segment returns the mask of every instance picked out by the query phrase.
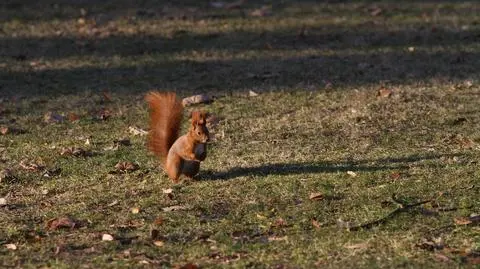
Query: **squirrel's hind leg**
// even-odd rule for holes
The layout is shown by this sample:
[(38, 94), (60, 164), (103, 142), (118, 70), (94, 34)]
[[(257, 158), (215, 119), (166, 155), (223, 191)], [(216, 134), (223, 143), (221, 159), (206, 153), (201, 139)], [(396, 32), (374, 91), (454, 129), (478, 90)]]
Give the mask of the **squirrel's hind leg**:
[(183, 165), (183, 160), (179, 157), (181, 156), (176, 156), (172, 158), (171, 157), (167, 158), (165, 166), (165, 169), (168, 176), (175, 184), (179, 183)]

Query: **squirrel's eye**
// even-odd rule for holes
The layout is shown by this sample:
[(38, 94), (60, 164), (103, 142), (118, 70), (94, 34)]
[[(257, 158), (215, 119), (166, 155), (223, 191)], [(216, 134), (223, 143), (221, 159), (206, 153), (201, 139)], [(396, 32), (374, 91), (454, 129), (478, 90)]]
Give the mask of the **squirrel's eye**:
[(200, 135), (200, 131), (198, 131), (197, 134)]

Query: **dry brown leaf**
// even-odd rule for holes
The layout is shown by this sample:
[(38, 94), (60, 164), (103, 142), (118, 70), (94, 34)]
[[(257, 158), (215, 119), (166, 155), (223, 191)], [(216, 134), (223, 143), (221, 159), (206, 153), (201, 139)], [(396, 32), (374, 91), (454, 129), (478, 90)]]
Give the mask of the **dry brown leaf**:
[(173, 211), (186, 210), (187, 208), (186, 206), (176, 205), (175, 206), (171, 206), (163, 208), (162, 209), (163, 211), (168, 212)]
[(277, 227), (283, 227), (287, 226), (287, 222), (282, 218), (279, 218), (275, 220), (272, 226)]
[(163, 247), (164, 246), (164, 242), (159, 240), (157, 240), (153, 242), (154, 245), (158, 247)]
[(235, 9), (240, 8), (243, 4), (244, 6), (244, 4), (246, 0), (240, 0), (233, 2), (225, 5), (225, 9)]
[(276, 241), (285, 241), (289, 238), (286, 236), (280, 237), (274, 236), (270, 236), (269, 238), (268, 236), (268, 240), (269, 242)]
[(370, 11), (371, 12), (369, 12), (371, 16), (376, 16), (380, 15), (383, 11), (381, 8), (377, 7), (373, 7)]
[(128, 129), (128, 132), (133, 135), (136, 136), (144, 136), (148, 134), (148, 132), (140, 128), (134, 126), (130, 126)]
[(450, 258), (442, 253), (438, 253), (438, 252), (434, 254), (435, 259), (436, 259), (441, 262), (450, 262), (451, 260)]
[(102, 237), (102, 241), (113, 241), (114, 239), (114, 237), (112, 235), (108, 234), (103, 234)]
[(158, 217), (154, 220), (154, 224), (157, 225), (161, 225), (163, 222), (163, 218), (162, 217)]
[(264, 6), (262, 7), (254, 10), (249, 13), (250, 16), (255, 17), (262, 17), (271, 16), (273, 13), (270, 6)]
[(106, 89), (102, 91), (102, 95), (105, 101), (110, 102), (112, 101), (111, 95), (109, 91), (109, 90)]
[(382, 87), (378, 89), (377, 93), (377, 97), (382, 98), (387, 98), (392, 96), (393, 92), (393, 90), (383, 87)]
[(257, 213), (256, 216), (258, 219), (263, 219), (261, 220), (266, 219), (266, 217), (262, 215)]
[(349, 176), (354, 177), (356, 177), (358, 175), (354, 172), (352, 171), (348, 171), (346, 172)]
[(312, 225), (316, 228), (318, 229), (321, 228), (321, 224), (317, 221), (318, 220), (312, 219)]
[(121, 162), (118, 162), (115, 166), (115, 167), (118, 171), (125, 172), (131, 172), (136, 170), (139, 168), (138, 165), (135, 164), (131, 162), (125, 161)]
[(319, 192), (315, 192), (317, 193), (311, 193), (309, 197), (310, 200), (320, 200), (324, 198), (324, 194)]
[(103, 108), (96, 112), (96, 115), (95, 115), (97, 119), (102, 120), (104, 121), (109, 119), (112, 116), (112, 112), (110, 110)]
[(192, 263), (188, 263), (180, 267), (180, 269), (196, 269), (200, 268), (196, 265)]
[(5, 135), (9, 134), (16, 135), (25, 133), (25, 130), (19, 128), (3, 126), (1, 127), (0, 128), (0, 133), (1, 135)]
[(45, 166), (36, 163), (30, 162), (30, 163), (25, 160), (22, 160), (19, 164), (19, 166), (25, 170), (30, 171), (37, 171), (41, 170), (45, 168)]
[(455, 224), (458, 225), (468, 225), (474, 223), (480, 223), (480, 215), (473, 215), (475, 216), (465, 217), (459, 217), (454, 219)]
[(259, 94), (252, 90), (250, 90), (249, 93), (249, 97), (255, 97), (259, 95)]
[(391, 174), (390, 177), (390, 178), (394, 180), (398, 180), (401, 176), (400, 173), (396, 172), (395, 172)]
[(131, 213), (134, 214), (138, 214), (140, 212), (140, 208), (136, 207), (135, 207), (131, 209)]
[(75, 122), (80, 120), (80, 116), (72, 112), (68, 113), (67, 117), (70, 122)]
[(182, 103), (184, 107), (196, 104), (207, 103), (211, 102), (212, 100), (212, 98), (207, 95), (203, 94), (198, 94), (200, 95), (194, 95), (189, 97), (183, 98)]
[(171, 194), (173, 191), (173, 189), (169, 188), (167, 189), (162, 189), (162, 192), (165, 194)]
[(63, 148), (60, 153), (61, 156), (67, 156), (84, 157), (90, 155), (90, 153), (81, 148), (71, 147), (66, 147), (68, 148)]
[(60, 218), (55, 218), (48, 220), (46, 224), (46, 228), (49, 230), (54, 230), (64, 228), (74, 229), (77, 224), (75, 221), (68, 217), (62, 217)]
[(454, 221), (456, 225), (467, 225), (472, 223), (473, 222), (469, 219), (471, 218), (465, 217), (457, 217), (459, 218), (454, 218)]
[(5, 244), (5, 247), (10, 250), (17, 250), (17, 246), (14, 244), (10, 244), (12, 243), (8, 244)]
[(0, 134), (5, 135), (9, 133), (10, 131), (10, 129), (9, 128), (5, 126), (1, 126), (0, 129)]

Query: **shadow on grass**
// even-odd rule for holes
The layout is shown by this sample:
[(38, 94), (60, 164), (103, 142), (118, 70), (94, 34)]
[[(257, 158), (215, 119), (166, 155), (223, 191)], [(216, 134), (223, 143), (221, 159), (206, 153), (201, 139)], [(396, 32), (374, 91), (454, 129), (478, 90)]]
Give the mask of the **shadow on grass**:
[[(439, 79), (443, 81), (478, 78), (480, 66), (480, 53), (474, 45), (479, 41), (480, 29), (473, 25), (462, 28), (438, 23), (432, 31), (432, 24), (416, 18), (417, 22), (393, 27), (383, 22), (378, 24), (367, 14), (364, 23), (333, 23), (321, 22), (310, 27), (303, 39), (297, 36), (301, 26), (294, 22), (272, 26), (274, 30), (245, 31), (196, 33), (181, 29), (173, 32), (171, 37), (155, 34), (138, 32), (128, 36), (113, 32), (104, 37), (96, 36), (84, 37), (75, 33), (71, 36), (58, 36), (36, 37), (21, 35), (0, 36), (0, 55), (7, 60), (6, 68), (0, 69), (0, 94), (47, 95), (72, 94), (87, 90), (99, 90), (107, 88), (114, 92), (131, 91), (142, 92), (151, 88), (180, 89), (190, 92), (233, 91), (256, 88), (269, 90), (308, 88), (321, 89), (333, 84), (336, 89), (342, 86), (359, 86), (385, 82), (408, 84)], [(95, 12), (109, 12), (113, 14), (138, 7), (143, 8), (165, 5), (186, 7), (197, 6), (202, 9), (212, 9), (207, 2), (198, 3), (194, 1), (159, 1), (143, 1), (137, 6), (128, 1), (98, 3), (92, 0), (43, 1), (31, 6), (10, 1), (0, 8), (7, 14), (12, 10), (21, 13), (27, 11), (50, 14), (49, 8), (37, 10), (36, 6), (49, 7), (56, 4), (72, 6), (77, 14), (82, 6)], [(339, 5), (325, 6), (327, 13), (338, 10), (345, 16), (352, 11), (344, 6), (355, 5), (355, 1), (343, 1)], [(245, 18), (252, 24), (266, 23), (260, 18)], [(421, 16), (408, 10), (398, 10), (406, 16)], [(285, 5), (305, 4), (310, 1), (287, 1)], [(467, 11), (453, 9), (453, 14), (460, 15)], [(62, 59), (63, 67), (55, 66), (58, 59)], [(427, 11), (434, 12), (435, 7), (431, 6)], [(267, 20), (276, 20), (276, 14)], [(137, 28), (140, 22), (131, 23)], [(307, 51), (315, 48), (315, 53)], [(295, 13), (288, 16), (301, 16)], [(29, 65), (31, 60), (35, 66)]]
[(384, 158), (372, 160), (366, 160), (347, 162), (320, 162), (316, 163), (312, 162), (308, 163), (281, 163), (267, 164), (250, 167), (240, 167), (218, 172), (209, 170), (201, 172), (196, 180), (227, 180), (245, 176), (288, 175), (318, 173), (331, 173), (352, 171), (355, 172), (371, 172), (387, 170), (404, 170), (410, 168), (412, 163), (417, 162), (438, 160), (441, 158), (450, 158), (458, 156), (462, 156), (462, 154), (439, 154), (435, 155), (414, 155), (403, 157)]

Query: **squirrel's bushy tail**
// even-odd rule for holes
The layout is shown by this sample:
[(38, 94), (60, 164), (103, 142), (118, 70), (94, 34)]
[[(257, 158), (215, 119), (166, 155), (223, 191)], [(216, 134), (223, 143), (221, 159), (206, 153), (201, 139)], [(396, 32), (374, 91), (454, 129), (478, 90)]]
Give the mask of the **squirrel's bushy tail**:
[(145, 97), (145, 99), (149, 105), (150, 109), (150, 131), (148, 141), (148, 147), (153, 152), (161, 159), (162, 164), (165, 164), (166, 159), (169, 150), (179, 135), (183, 111), (183, 105), (177, 98), (175, 92), (149, 92)]

